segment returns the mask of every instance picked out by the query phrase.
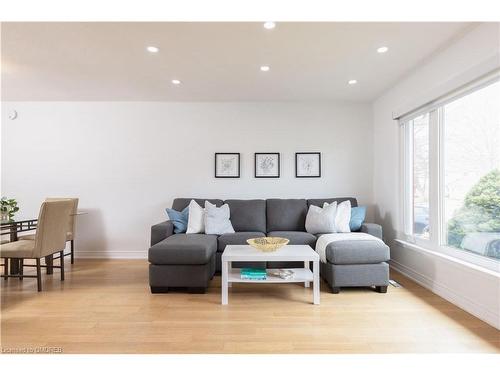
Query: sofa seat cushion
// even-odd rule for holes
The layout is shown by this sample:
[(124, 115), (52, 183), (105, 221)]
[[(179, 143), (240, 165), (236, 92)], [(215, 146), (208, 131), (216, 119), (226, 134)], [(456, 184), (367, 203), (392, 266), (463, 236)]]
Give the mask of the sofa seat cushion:
[(222, 253), (227, 245), (245, 245), (247, 244), (246, 240), (252, 238), (265, 237), (265, 234), (261, 232), (238, 232), (234, 233), (229, 233), (221, 235), (218, 239), (218, 251)]
[(290, 240), (289, 245), (310, 245), (313, 249), (318, 238), (312, 234), (306, 232), (298, 231), (273, 231), (268, 233), (268, 237), (281, 237), (286, 238)]
[(344, 264), (371, 264), (384, 262), (390, 260), (390, 251), (388, 246), (380, 240), (343, 240), (333, 242), (327, 245), (326, 250), (326, 258), (329, 263), (341, 265)]
[(151, 263), (160, 265), (183, 264), (181, 265), (194, 264), (207, 264), (215, 253), (217, 249), (217, 235), (195, 234), (187, 234), (183, 233), (172, 235), (152, 246), (149, 250), (148, 258)]

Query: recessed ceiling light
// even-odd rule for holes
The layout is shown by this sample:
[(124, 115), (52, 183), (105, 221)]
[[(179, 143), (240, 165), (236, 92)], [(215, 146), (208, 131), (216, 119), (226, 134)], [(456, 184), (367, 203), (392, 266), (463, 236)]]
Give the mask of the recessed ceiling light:
[(181, 81), (177, 79), (174, 79), (170, 82), (172, 82), (172, 84), (176, 85), (180, 85), (181, 83)]
[(266, 72), (270, 70), (270, 67), (266, 65), (264, 65), (260, 67), (260, 70), (264, 72)]
[(159, 48), (155, 46), (149, 46), (146, 48), (148, 52), (155, 53), (159, 52)]
[(382, 46), (378, 48), (377, 51), (378, 53), (383, 54), (381, 53), (386, 53), (388, 51), (388, 47), (384, 46)]
[(270, 29), (274, 29), (276, 25), (275, 22), (269, 21), (264, 23), (264, 28), (269, 30)]
[(349, 85), (353, 85), (357, 83), (357, 80), (353, 79), (349, 80), (348, 83)]

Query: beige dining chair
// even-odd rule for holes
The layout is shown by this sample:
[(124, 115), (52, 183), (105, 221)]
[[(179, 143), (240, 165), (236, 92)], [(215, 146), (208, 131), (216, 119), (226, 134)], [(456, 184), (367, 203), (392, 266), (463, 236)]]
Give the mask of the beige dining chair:
[[(20, 272), (17, 276), (8, 274), (8, 266), (5, 264), (5, 273), (2, 277), (15, 277), (21, 279), (28, 277), (37, 277), (37, 283), (38, 291), (42, 291), (41, 272), (41, 267), (47, 267), (41, 265), (41, 258), (60, 252), (60, 266), (53, 266), (53, 268), (60, 268), (61, 272), (61, 280), (64, 280), (64, 250), (66, 245), (67, 227), (73, 207), (73, 202), (70, 200), (44, 201), (41, 206), (38, 219), (37, 230), (33, 240), (24, 239), (0, 245), (0, 258), (4, 259), (4, 263), (8, 264), (9, 259), (19, 259), (20, 263)], [(24, 275), (23, 268), (31, 265), (24, 265), (24, 259), (36, 259), (36, 276), (32, 275)]]
[[(73, 204), (72, 210), (68, 224), (66, 240), (70, 242), (70, 252), (63, 255), (71, 257), (71, 264), (74, 264), (74, 242), (76, 227), (76, 217), (78, 206), (79, 198), (46, 198), (46, 202), (61, 200), (71, 200)], [(32, 240), (35, 238), (35, 234), (30, 234), (28, 235), (19, 236), (19, 239), (28, 240)]]

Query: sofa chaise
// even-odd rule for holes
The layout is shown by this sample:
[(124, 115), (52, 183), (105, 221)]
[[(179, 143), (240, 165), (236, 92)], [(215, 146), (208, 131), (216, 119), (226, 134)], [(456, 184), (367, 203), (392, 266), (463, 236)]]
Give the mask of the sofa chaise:
[[(275, 236), (288, 238), (291, 244), (309, 245), (314, 249), (318, 236), (305, 232), (305, 221), (309, 205), (322, 206), (324, 202), (332, 203), (350, 200), (352, 207), (357, 207), (356, 198), (332, 198), (328, 199), (261, 199), (242, 200), (193, 199), (202, 206), (206, 200), (219, 207), (227, 202), (230, 209), (230, 217), (235, 233), (219, 235), (174, 233), (174, 228), (170, 220), (151, 226), (151, 246), (148, 253), (149, 267), (149, 280), (152, 293), (164, 293), (172, 289), (181, 287), (195, 293), (203, 293), (216, 272), (221, 271), (221, 256), (226, 245), (245, 244), (247, 239), (256, 237)], [(388, 246), (380, 241), (366, 241), (344, 240), (330, 243), (326, 249), (327, 263), (321, 263), (320, 273), (330, 286), (333, 293), (338, 293), (341, 287), (374, 286), (380, 292), (386, 292), (389, 279), (389, 268), (387, 262), (390, 256)], [(303, 263), (285, 262), (235, 263), (233, 267), (291, 268), (302, 267)], [(364, 223), (360, 230), (382, 239), (381, 225)], [(176, 198), (173, 202), (172, 208), (179, 211), (188, 206), (192, 198)]]

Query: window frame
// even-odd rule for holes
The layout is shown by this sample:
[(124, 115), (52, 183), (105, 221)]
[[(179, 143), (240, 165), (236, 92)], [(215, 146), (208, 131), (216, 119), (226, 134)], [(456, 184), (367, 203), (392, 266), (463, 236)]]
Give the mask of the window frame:
[[(402, 217), (401, 228), (403, 228), (402, 238), (406, 241), (426, 249), (444, 254), (461, 260), (500, 273), (500, 261), (467, 251), (451, 247), (446, 245), (446, 225), (444, 217), (445, 208), (444, 179), (445, 170), (444, 159), (444, 113), (443, 109), (445, 105), (490, 85), (500, 81), (500, 70), (497, 71), (456, 90), (452, 93), (416, 110), (399, 119), (401, 134), (400, 138), (403, 144), (401, 159), (403, 181), (401, 185), (403, 191), (401, 195), (402, 201)], [(413, 209), (414, 205), (413, 172), (413, 128), (410, 121), (429, 112), (429, 239), (418, 237), (413, 234)]]

